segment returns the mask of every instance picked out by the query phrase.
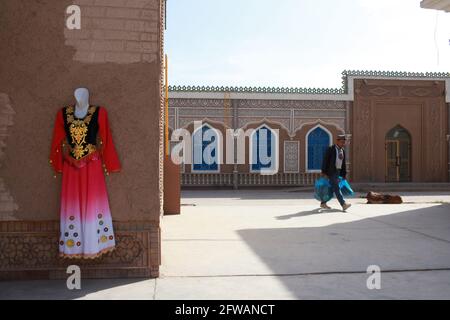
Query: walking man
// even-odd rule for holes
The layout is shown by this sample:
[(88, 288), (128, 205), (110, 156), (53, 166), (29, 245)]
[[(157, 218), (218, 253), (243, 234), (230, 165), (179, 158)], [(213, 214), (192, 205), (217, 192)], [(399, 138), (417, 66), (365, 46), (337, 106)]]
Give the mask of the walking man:
[[(339, 179), (340, 175), (344, 180), (346, 177), (346, 160), (344, 147), (346, 142), (346, 138), (345, 135), (339, 135), (336, 140), (335, 144), (327, 149), (323, 160), (322, 167), (321, 171), (323, 176), (329, 179), (331, 185), (334, 193), (340, 204), (344, 212), (352, 205), (344, 201), (343, 195), (339, 187)], [(324, 209), (332, 209), (325, 203), (327, 202), (322, 202), (320, 207)]]

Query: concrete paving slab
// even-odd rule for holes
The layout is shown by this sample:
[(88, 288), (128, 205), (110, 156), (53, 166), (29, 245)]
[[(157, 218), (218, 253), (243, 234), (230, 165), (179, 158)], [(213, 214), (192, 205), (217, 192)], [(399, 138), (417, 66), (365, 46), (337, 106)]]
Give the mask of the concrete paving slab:
[[(162, 261), (160, 278), (149, 280), (83, 280), (81, 291), (69, 291), (63, 281), (0, 282), (0, 299), (261, 299), (265, 300), (278, 299), (450, 299), (450, 192), (416, 192), (400, 193), (406, 203), (399, 205), (366, 205), (364, 199), (354, 197), (348, 200), (354, 205), (345, 213), (340, 212), (336, 199), (330, 202), (334, 210), (318, 210), (318, 204), (311, 194), (279, 190), (262, 190), (184, 191), (182, 213), (178, 216), (164, 216), (162, 223)], [(370, 264), (381, 267), (381, 290), (369, 290), (365, 284), (369, 275), (365, 272)]]
[(81, 290), (68, 290), (65, 280), (33, 281), (26, 281), (0, 282), (0, 299), (3, 300), (65, 300), (96, 300), (100, 299), (111, 300), (153, 300), (155, 292), (155, 279), (96, 279), (87, 279), (81, 281)]
[(158, 279), (156, 299), (163, 300), (177, 299), (182, 300), (196, 300), (200, 299), (223, 300), (291, 300), (300, 299), (304, 300), (353, 299), (357, 300), (378, 299), (450, 299), (450, 282), (441, 280), (450, 278), (450, 271), (436, 271), (432, 272), (415, 272), (387, 273), (381, 275), (381, 289), (369, 290), (366, 284), (369, 274), (334, 274), (276, 277), (272, 276), (254, 277), (206, 277), (166, 278)]

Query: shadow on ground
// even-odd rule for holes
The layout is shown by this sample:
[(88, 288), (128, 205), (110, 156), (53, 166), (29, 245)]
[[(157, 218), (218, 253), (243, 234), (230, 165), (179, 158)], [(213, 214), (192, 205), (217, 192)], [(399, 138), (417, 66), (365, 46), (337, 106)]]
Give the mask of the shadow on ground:
[[(140, 298), (152, 299), (154, 294), (154, 280), (144, 279), (81, 279), (81, 290), (69, 290), (66, 284), (66, 280), (54, 280), (18, 281), (10, 282), (8, 281), (0, 282), (0, 300), (18, 299), (23, 300), (69, 300), (83, 298), (91, 294), (94, 294), (93, 298), (95, 299), (95, 295), (102, 295), (102, 291), (112, 289), (116, 292), (110, 293), (116, 300), (120, 295), (124, 299), (133, 299), (135, 296), (126, 295), (130, 290), (120, 288), (124, 286), (131, 287), (135, 284), (141, 286), (143, 281), (148, 281), (148, 293), (140, 291)], [(108, 299), (108, 293), (100, 297), (103, 299)]]
[(276, 217), (278, 220), (286, 220), (299, 217), (303, 217), (316, 214), (320, 214), (331, 213), (342, 212), (342, 210), (334, 209), (325, 209), (317, 208), (317, 209), (306, 211), (302, 211), (297, 213), (286, 215), (284, 215)]
[[(299, 284), (295, 282), (295, 278), (288, 275), (345, 275), (349, 273), (360, 274), (362, 279), (356, 284), (335, 283), (323, 284), (323, 290), (334, 291), (335, 296), (345, 296), (345, 290), (358, 290), (366, 297), (368, 291), (366, 284), (368, 266), (375, 265), (379, 266), (382, 272), (393, 274), (393, 272), (450, 270), (450, 204), (441, 204), (435, 206), (393, 214), (366, 218), (363, 213), (359, 214), (361, 220), (318, 227), (258, 229), (243, 229), (236, 231), (244, 241), (273, 272), (282, 282), (286, 288), (299, 298), (304, 296), (299, 294)], [(384, 284), (384, 290), (392, 295), (408, 296), (408, 290), (428, 290), (417, 276), (408, 282), (391, 280)], [(317, 209), (276, 217), (276, 219), (297, 219), (320, 212)], [(450, 297), (450, 281), (438, 280), (439, 286), (444, 286), (442, 296)]]

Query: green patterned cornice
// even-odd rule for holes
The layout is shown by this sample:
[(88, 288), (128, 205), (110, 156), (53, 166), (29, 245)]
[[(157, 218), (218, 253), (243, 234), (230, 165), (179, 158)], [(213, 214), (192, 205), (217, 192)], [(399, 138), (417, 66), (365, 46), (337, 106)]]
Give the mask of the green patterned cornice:
[(205, 86), (169, 86), (169, 91), (176, 92), (219, 92), (242, 93), (282, 93), (305, 94), (342, 94), (344, 93), (342, 89), (324, 88), (299, 88), (277, 87), (241, 87)]
[(348, 93), (348, 77), (366, 77), (370, 78), (374, 77), (387, 78), (422, 78), (426, 79), (439, 78), (450, 78), (450, 73), (446, 72), (412, 72), (390, 71), (374, 71), (344, 70), (342, 73), (342, 88), (301, 88), (279, 87), (240, 87), (218, 86), (169, 86), (169, 92), (196, 92), (217, 93), (221, 92), (226, 93), (254, 93), (299, 94), (321, 94), (342, 95)]
[(426, 79), (437, 78), (450, 78), (450, 72), (413, 72), (391, 71), (378, 71), (356, 70), (344, 70), (342, 73), (342, 88), (347, 94), (348, 90), (348, 77), (362, 77), (360, 78), (369, 77), (392, 78), (422, 78)]

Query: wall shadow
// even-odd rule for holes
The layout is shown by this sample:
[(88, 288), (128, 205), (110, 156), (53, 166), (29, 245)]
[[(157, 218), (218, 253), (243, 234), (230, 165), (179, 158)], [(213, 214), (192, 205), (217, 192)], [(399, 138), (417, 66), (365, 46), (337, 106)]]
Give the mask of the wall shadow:
[[(288, 275), (321, 274), (335, 274), (338, 278), (347, 273), (361, 273), (361, 282), (351, 284), (321, 283), (318, 289), (324, 291), (325, 296), (335, 291), (335, 296), (343, 296), (346, 290), (359, 290), (367, 294), (366, 280), (368, 276), (366, 272), (369, 265), (379, 265), (382, 271), (401, 270), (450, 269), (450, 204), (441, 204), (430, 207), (370, 218), (364, 218), (364, 213), (360, 213), (361, 220), (318, 227), (251, 229), (241, 229), (236, 232), (253, 251), (272, 271), (289, 291), (298, 298), (305, 296), (305, 288), (301, 288), (298, 277), (292, 277)], [(301, 219), (318, 212), (314, 210), (276, 217), (276, 219)]]
[[(25, 281), (8, 281), (0, 282), (0, 300), (70, 300), (82, 298), (93, 293), (97, 293), (101, 291), (139, 283), (145, 281), (148, 288), (148, 296), (146, 299), (153, 299), (154, 287), (154, 280), (148, 279), (81, 279), (81, 290), (68, 290), (66, 284), (66, 280), (47, 280)], [(117, 294), (108, 293), (112, 299), (127, 299), (127, 293), (129, 290), (124, 289), (123, 293)], [(104, 295), (101, 299), (108, 299), (108, 295)], [(140, 295), (142, 296), (142, 290), (139, 290)]]

